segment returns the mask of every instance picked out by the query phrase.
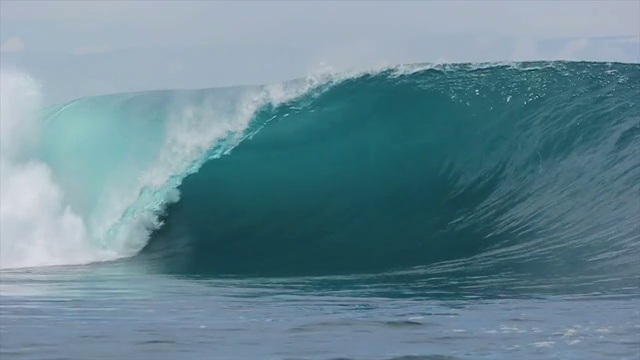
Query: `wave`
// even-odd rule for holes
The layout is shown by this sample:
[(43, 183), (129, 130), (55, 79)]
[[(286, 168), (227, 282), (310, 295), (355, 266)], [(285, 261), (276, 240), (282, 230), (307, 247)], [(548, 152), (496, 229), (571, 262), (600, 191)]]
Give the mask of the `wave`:
[(2, 269), (56, 265), (78, 265), (133, 256), (145, 246), (151, 232), (161, 226), (158, 217), (166, 205), (179, 199), (177, 188), (184, 177), (195, 171), (208, 159), (219, 157), (230, 150), (253, 131), (249, 123), (254, 113), (267, 103), (273, 106), (333, 80), (322, 74), (304, 79), (277, 85), (198, 90), (155, 91), (117, 94), (86, 98), (40, 110), (39, 84), (24, 73), (3, 69), (2, 84), (3, 155), (2, 164), (7, 180), (3, 179), (2, 236)]
[[(87, 98), (46, 109), (41, 115), (13, 113), (7, 119), (34, 118), (41, 135), (25, 156), (11, 155), (6, 160), (3, 135), (3, 170), (15, 185), (8, 187), (3, 176), (2, 222), (13, 221), (14, 226), (2, 227), (2, 268), (82, 263), (132, 257), (134, 261), (149, 260), (161, 271), (202, 274), (322, 274), (391, 271), (461, 262), (473, 269), (510, 265), (522, 270), (559, 268), (580, 271), (606, 268), (640, 273), (635, 260), (639, 257), (640, 131), (640, 80), (638, 64), (541, 62), (533, 63), (395, 67), (363, 73), (314, 77), (276, 85), (214, 89), (158, 91)], [(18, 174), (26, 164), (40, 164), (40, 175)], [(3, 79), (3, 134), (6, 122)], [(12, 86), (7, 93), (19, 94)]]

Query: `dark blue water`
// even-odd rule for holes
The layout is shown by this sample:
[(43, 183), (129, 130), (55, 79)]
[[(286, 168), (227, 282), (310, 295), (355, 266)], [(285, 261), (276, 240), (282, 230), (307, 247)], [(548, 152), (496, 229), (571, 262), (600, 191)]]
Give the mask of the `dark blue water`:
[(14, 359), (640, 359), (640, 68), (638, 64), (573, 63), (543, 63), (399, 68), (314, 81), (300, 80), (276, 86), (118, 94), (81, 100), (47, 109), (43, 114), (43, 136), (34, 151), (34, 158), (47, 165), (67, 204), (82, 221), (89, 247), (75, 253), (67, 235), (40, 241), (3, 236), (3, 265), (0, 275), (0, 358)]

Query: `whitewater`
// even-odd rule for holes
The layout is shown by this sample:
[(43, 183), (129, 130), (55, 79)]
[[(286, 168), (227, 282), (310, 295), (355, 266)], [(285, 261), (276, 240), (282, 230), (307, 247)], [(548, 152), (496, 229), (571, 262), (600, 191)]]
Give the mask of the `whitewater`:
[(1, 190), (0, 217), (0, 265), (3, 269), (24, 266), (39, 266), (92, 261), (101, 258), (101, 254), (94, 255), (87, 242), (87, 234), (83, 220), (65, 204), (64, 196), (51, 177), (51, 170), (46, 164), (33, 158), (33, 148), (39, 137), (40, 127), (38, 120), (41, 95), (37, 83), (24, 74), (2, 70), (1, 83), (1, 137), (2, 150), (0, 168), (2, 186)]

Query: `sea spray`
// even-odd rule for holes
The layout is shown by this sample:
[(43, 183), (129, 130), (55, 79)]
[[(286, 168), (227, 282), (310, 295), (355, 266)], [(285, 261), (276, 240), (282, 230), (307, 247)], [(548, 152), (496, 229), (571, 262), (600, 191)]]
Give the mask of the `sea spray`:
[(101, 251), (92, 246), (88, 239), (86, 226), (83, 220), (67, 203), (64, 194), (52, 178), (52, 172), (48, 165), (34, 156), (34, 149), (42, 135), (39, 117), (41, 95), (39, 85), (36, 81), (25, 74), (14, 70), (2, 69), (0, 79), (1, 121), (0, 198), (0, 268), (6, 268), (83, 263), (108, 259), (113, 254)]

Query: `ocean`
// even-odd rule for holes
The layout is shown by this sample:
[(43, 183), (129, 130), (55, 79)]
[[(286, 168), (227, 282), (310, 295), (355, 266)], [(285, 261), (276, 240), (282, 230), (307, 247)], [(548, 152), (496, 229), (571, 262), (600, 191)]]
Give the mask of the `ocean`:
[(511, 63), (398, 65), (374, 70), (318, 74), (277, 84), (186, 90), (164, 90), (104, 95), (43, 107), (38, 83), (23, 72), (4, 70), (1, 78), (0, 359), (432, 359), (640, 359), (640, 64), (543, 61)]

